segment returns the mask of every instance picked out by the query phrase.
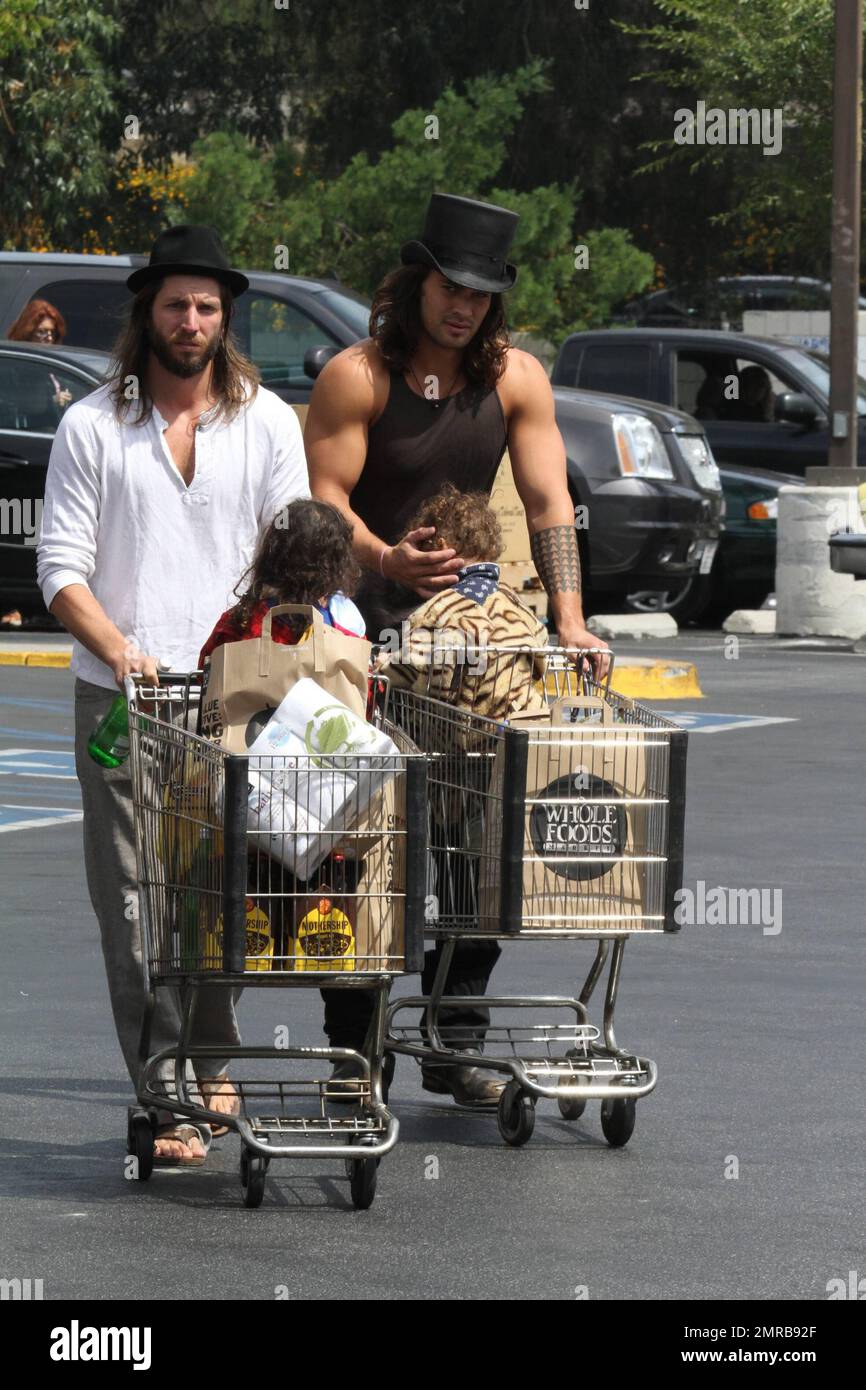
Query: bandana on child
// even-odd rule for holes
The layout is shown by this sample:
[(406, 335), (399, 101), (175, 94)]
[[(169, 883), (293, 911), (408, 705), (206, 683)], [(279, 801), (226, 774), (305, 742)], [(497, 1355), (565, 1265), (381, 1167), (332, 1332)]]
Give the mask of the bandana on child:
[(482, 605), (499, 588), (500, 566), (491, 562), (481, 562), (466, 567), (459, 572), (456, 592), (462, 596), (473, 600)]

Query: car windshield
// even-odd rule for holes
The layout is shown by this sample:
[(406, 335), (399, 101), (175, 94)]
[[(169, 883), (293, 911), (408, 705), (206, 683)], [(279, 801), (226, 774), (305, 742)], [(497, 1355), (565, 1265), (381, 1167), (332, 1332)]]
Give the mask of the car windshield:
[(340, 318), (361, 338), (369, 337), (369, 305), (342, 293), (329, 289), (324, 289), (321, 293), (320, 298), (334, 314)]
[[(793, 348), (781, 349), (783, 356), (788, 358), (807, 378), (820, 394), (826, 409), (829, 401), (830, 385), (830, 360), (828, 354), (816, 349), (805, 350)], [(866, 380), (858, 375), (858, 401), (857, 410), (858, 416), (866, 416)]]

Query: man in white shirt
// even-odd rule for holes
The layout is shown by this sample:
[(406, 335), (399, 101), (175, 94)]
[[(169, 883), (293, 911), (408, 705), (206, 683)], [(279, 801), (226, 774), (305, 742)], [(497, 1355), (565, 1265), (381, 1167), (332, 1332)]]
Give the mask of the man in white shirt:
[[(236, 600), (232, 591), (251, 560), (258, 537), (284, 503), (310, 494), (300, 426), (292, 408), (258, 384), (258, 371), (240, 352), (229, 333), (234, 300), (249, 284), (231, 265), (214, 229), (182, 225), (163, 232), (154, 244), (149, 263), (128, 277), (133, 299), (129, 321), (116, 350), (116, 373), (108, 383), (66, 410), (52, 446), (38, 555), (38, 576), (46, 606), (73, 635), (76, 721), (76, 765), (83, 792), (85, 860), (89, 890), (99, 923), (117, 1034), (134, 1083), (139, 1073), (138, 1047), (147, 988), (138, 916), (128, 908), (138, 898), (129, 763), (111, 771), (98, 766), (86, 754), (87, 739), (132, 671), (157, 680), (157, 663), (176, 671), (195, 670), (199, 651), (219, 615)], [(160, 1115), (154, 1158), (200, 1165), (211, 1137), (208, 1127), (177, 1123), (168, 1109)], [(230, 1047), (240, 1042), (230, 990), (203, 990), (193, 1042)], [(151, 1028), (151, 1052), (176, 1046), (181, 1020), (172, 994), (159, 990)], [(207, 1103), (220, 1114), (235, 1110), (237, 1096), (223, 1075), (224, 1063), (213, 1063)]]

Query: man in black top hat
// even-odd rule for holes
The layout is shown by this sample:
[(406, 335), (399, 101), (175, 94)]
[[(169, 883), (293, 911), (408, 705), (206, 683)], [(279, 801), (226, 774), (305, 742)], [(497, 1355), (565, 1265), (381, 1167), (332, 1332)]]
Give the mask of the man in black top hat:
[[(581, 603), (581, 575), (573, 506), (568, 491), (564, 445), (555, 421), (553, 393), (545, 370), (534, 357), (509, 345), (501, 296), (515, 284), (517, 270), (507, 259), (518, 218), (513, 211), (472, 199), (437, 193), (431, 197), (421, 237), (402, 246), (401, 268), (388, 275), (373, 298), (370, 337), (332, 358), (315, 383), (304, 435), (314, 495), (339, 507), (353, 525), (355, 552), (366, 572), (359, 600), (371, 640), (391, 641), (394, 628), (422, 601), (459, 582), (466, 558), (449, 549), (428, 549), (431, 530), (407, 531), (406, 523), (422, 502), (450, 481), (463, 491), (490, 493), (506, 446), (529, 529), (533, 559), (548, 596), (561, 645), (601, 649), (590, 658), (596, 677), (604, 674), (609, 663), (604, 644), (586, 628)], [(445, 993), (469, 996), (482, 995), (499, 949), (495, 943), (465, 941), (457, 949)], [(462, 1103), (491, 1104), (502, 1086), (476, 1067), (453, 1067), (436, 1075), (428, 1068), (424, 1080), (428, 1089), (449, 1091)], [(348, 993), (326, 1006), (326, 1027), (332, 1044), (356, 1046), (366, 998)], [(468, 1004), (449, 1013), (448, 1023), (464, 1024), (479, 1048), (488, 1017), (482, 1006)]]
[[(247, 278), (232, 268), (218, 236), (211, 227), (175, 226), (159, 235), (147, 264), (128, 277), (133, 295), (129, 320), (117, 346), (115, 375), (106, 384), (67, 409), (54, 440), (47, 479), (37, 570), (46, 606), (74, 636), (76, 766), (83, 793), (85, 866), (90, 894), (99, 923), (115, 1025), (132, 1081), (139, 1081), (138, 1045), (147, 994), (137, 902), (137, 882), (129, 763), (109, 770), (87, 757), (87, 737), (114, 702), (125, 677), (136, 671), (157, 682), (157, 658), (173, 671), (194, 671), (200, 649), (251, 559), (258, 536), (284, 504), (309, 491), (298, 417), (288, 405), (258, 385), (258, 373), (233, 342), (230, 329), (235, 296), (247, 289)], [(200, 1165), (211, 1136), (208, 1125), (188, 1125), (169, 1103), (159, 1117), (153, 1155), (161, 1162)], [(216, 986), (203, 992), (193, 1041), (228, 1051), (240, 1042), (230, 992)], [(177, 1046), (181, 1026), (177, 1005), (167, 988), (157, 994), (151, 1018), (150, 1054)], [(217, 1055), (197, 1078), (214, 1114), (236, 1112), (237, 1099)]]

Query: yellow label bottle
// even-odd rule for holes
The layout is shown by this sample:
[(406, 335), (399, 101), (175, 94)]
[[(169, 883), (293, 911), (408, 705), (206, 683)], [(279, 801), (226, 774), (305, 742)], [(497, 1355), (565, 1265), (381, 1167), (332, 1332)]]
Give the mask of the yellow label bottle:
[[(274, 953), (274, 941), (268, 916), (251, 898), (246, 898), (246, 944), (245, 971), (271, 970)], [(222, 970), (223, 956), (223, 920), (220, 914), (213, 932), (207, 932), (205, 940), (205, 962), (207, 969)]]
[(298, 924), (294, 945), (295, 965), (296, 970), (317, 971), (355, 971), (355, 939), (349, 917), (332, 903), (330, 897), (322, 896), (315, 907), (305, 914)]

